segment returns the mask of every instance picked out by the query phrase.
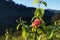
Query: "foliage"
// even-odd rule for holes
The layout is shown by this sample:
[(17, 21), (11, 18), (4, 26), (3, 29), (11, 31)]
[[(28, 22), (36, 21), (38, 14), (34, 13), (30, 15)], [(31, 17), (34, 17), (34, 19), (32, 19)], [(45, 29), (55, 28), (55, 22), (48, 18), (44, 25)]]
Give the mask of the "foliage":
[[(54, 25), (54, 23), (51, 23), (51, 25), (45, 26), (45, 23), (42, 18), (44, 14), (44, 9), (40, 8), (40, 5), (41, 3), (44, 4), (47, 7), (47, 3), (41, 0), (34, 0), (33, 4), (35, 4), (38, 3), (38, 8), (36, 8), (35, 12), (34, 12), (34, 17), (31, 19), (31, 25), (27, 25), (25, 21), (21, 20), (21, 18), (20, 18), (20, 21), (16, 20), (18, 22), (18, 24), (16, 28), (17, 31), (19, 31), (19, 26), (21, 29), (22, 32), (21, 32), (21, 35), (20, 35), (23, 39), (21, 39), (22, 40), (24, 39), (24, 40), (60, 40), (60, 26), (59, 25)], [(6, 32), (7, 34), (6, 37), (10, 34)], [(9, 38), (6, 38), (8, 40)], [(56, 24), (56, 23), (55, 23)], [(20, 39), (19, 40), (20, 40)]]

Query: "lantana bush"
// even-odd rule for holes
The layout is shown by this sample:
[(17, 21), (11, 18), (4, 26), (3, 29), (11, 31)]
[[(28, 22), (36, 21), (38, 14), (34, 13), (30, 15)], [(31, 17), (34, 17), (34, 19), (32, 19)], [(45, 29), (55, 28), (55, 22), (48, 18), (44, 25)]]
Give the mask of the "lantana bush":
[[(34, 15), (33, 18), (31, 19), (31, 24), (30, 25), (27, 25), (25, 21), (24, 21), (20, 18), (20, 21), (17, 26), (16, 29), (18, 31), (21, 26), (21, 34), (20, 35), (22, 37), (22, 39), (19, 39), (19, 40), (23, 40), (24, 39), (24, 40), (60, 40), (60, 26), (59, 25), (55, 25), (55, 22), (50, 24), (51, 25), (45, 26), (46, 24), (42, 18), (44, 14), (44, 9), (43, 8), (40, 8), (40, 6), (42, 4), (45, 5), (47, 7), (47, 3), (44, 0), (35, 0), (31, 3), (34, 5), (37, 3), (38, 6), (37, 7), (34, 13)], [(7, 40), (7, 38), (6, 39)], [(8, 33), (8, 32), (7, 32)], [(18, 39), (17, 40), (18, 40)]]

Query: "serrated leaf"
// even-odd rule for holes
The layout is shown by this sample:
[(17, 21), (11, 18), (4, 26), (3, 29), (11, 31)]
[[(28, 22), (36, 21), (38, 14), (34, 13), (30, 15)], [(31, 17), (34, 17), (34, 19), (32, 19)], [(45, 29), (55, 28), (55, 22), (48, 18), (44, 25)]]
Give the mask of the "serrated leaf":
[(41, 3), (47, 7), (47, 3), (45, 2), (43, 2)]

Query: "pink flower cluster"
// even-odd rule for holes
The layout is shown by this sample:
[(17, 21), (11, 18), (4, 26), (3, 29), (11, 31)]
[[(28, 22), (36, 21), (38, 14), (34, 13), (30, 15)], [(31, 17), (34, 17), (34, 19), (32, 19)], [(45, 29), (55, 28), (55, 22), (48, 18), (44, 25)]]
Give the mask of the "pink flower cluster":
[(40, 19), (36, 18), (32, 23), (32, 27), (36, 28), (36, 27), (42, 23), (42, 21)]

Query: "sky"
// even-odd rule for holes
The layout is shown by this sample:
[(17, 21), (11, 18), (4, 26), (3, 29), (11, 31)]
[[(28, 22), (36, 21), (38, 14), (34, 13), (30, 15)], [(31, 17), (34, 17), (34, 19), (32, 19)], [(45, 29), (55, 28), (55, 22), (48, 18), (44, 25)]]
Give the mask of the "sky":
[[(46, 8), (43, 4), (39, 5), (42, 7), (40, 8), (49, 9), (60, 10), (60, 0), (43, 0), (47, 3), (47, 7)], [(37, 9), (37, 5), (38, 4), (34, 5), (31, 3), (35, 0), (12, 0), (17, 4), (22, 4), (28, 7), (36, 7)]]

